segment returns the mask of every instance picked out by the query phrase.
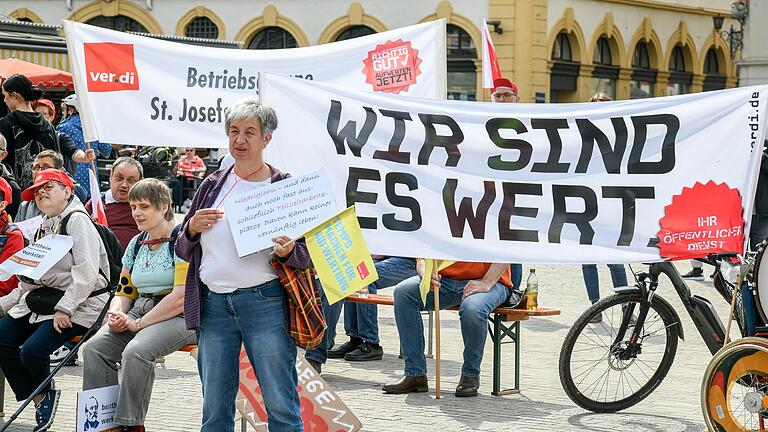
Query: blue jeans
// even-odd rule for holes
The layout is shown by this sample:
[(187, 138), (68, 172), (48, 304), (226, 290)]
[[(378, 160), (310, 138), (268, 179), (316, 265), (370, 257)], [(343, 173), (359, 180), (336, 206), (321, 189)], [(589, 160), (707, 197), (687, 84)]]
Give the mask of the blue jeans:
[[(509, 288), (498, 282), (487, 292), (473, 294), (462, 301), (463, 288), (470, 281), (456, 280), (442, 277), (440, 289), (440, 309), (446, 309), (460, 304), (459, 314), (462, 336), (464, 343), (462, 375), (470, 377), (479, 376), (486, 336), (487, 318), (492, 311), (506, 301)], [(394, 289), (394, 310), (396, 323), (400, 339), (400, 345), (405, 365), (405, 376), (419, 376), (426, 375), (426, 361), (424, 353), (424, 331), (420, 310), (434, 310), (434, 293), (430, 291), (426, 299), (426, 304), (422, 304), (419, 288), (420, 276), (415, 276), (401, 282)]]
[[(598, 272), (596, 264), (582, 264), (582, 269), (583, 277), (586, 287), (589, 299), (593, 304), (600, 300), (600, 296)], [(627, 285), (627, 275), (623, 264), (608, 264), (614, 288)]]
[[(377, 306), (369, 304), (344, 302), (344, 325), (346, 334), (352, 338), (356, 338), (375, 345), (379, 343), (377, 312)], [(394, 286), (404, 280), (416, 275), (416, 260), (412, 258), (392, 257), (374, 263), (379, 277), (374, 283), (368, 286), (369, 293), (376, 294), (378, 290)]]
[[(79, 325), (73, 323), (72, 327), (64, 329), (59, 333), (53, 327), (53, 319), (33, 324), (29, 324), (30, 314), (17, 319), (5, 314), (0, 321), (0, 366), (18, 401), (23, 400), (31, 396), (36, 387), (42, 383), (49, 374), (50, 354), (71, 338), (83, 335), (87, 329)], [(49, 385), (43, 392), (51, 389)]]
[(340, 301), (330, 305), (318, 279), (317, 282), (320, 287), (320, 292), (325, 320), (328, 327), (323, 338), (319, 346), (305, 352), (305, 359), (315, 361), (324, 365), (327, 361), (327, 351), (333, 347), (336, 333), (336, 329), (342, 309), (343, 303)]
[(749, 237), (749, 241), (751, 247), (752, 245), (752, 250), (756, 251), (758, 246), (764, 239), (768, 238), (768, 215), (753, 215), (751, 219), (751, 223)]
[(512, 283), (514, 288), (520, 291), (524, 291), (524, 287), (522, 287), (523, 265), (521, 264), (510, 264), (510, 274)]
[(297, 389), (297, 375), (295, 365), (297, 349), (289, 334), (285, 321), (284, 290), (278, 279), (255, 287), (242, 289), (228, 294), (218, 294), (210, 291), (202, 300), (201, 324), (197, 331), (198, 349), (198, 367), (203, 390), (203, 408), (201, 432), (234, 431), (235, 401), (239, 386), (239, 355), (243, 344), (261, 389), (268, 418), (270, 432), (281, 431), (304, 432)]

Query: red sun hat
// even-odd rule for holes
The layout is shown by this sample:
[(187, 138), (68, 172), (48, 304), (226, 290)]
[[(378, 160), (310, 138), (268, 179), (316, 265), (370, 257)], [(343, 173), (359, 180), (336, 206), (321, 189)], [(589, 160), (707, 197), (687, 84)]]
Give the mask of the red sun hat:
[(497, 89), (500, 87), (506, 87), (512, 89), (515, 94), (519, 94), (518, 88), (515, 83), (511, 82), (508, 78), (498, 78), (493, 81), (493, 89), (492, 93), (496, 93)]
[(0, 178), (0, 192), (2, 193), (3, 197), (2, 201), (6, 201), (6, 202), (9, 206), (12, 202), (12, 191), (11, 187), (7, 181), (1, 177)]
[(51, 168), (38, 172), (34, 179), (34, 183), (22, 192), (21, 196), (23, 201), (30, 201), (34, 200), (35, 192), (37, 189), (50, 181), (57, 181), (71, 189), (74, 190), (74, 184), (72, 179), (66, 172), (56, 169)]

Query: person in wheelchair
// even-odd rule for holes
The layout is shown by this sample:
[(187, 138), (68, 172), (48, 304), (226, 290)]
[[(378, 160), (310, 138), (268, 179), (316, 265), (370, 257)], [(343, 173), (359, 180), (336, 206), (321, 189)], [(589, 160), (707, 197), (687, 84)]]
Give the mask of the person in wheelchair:
[[(0, 366), (17, 399), (21, 401), (31, 397), (36, 405), (36, 432), (48, 430), (53, 423), (60, 392), (49, 385), (36, 395), (34, 391), (49, 375), (49, 355), (67, 341), (86, 332), (97, 320), (109, 296), (106, 289), (110, 267), (106, 250), (98, 232), (79, 200), (74, 198), (72, 178), (65, 172), (49, 168), (36, 174), (32, 185), (22, 193), (22, 199), (35, 201), (44, 214), (42, 223), (35, 237), (39, 239), (55, 233), (65, 232), (73, 241), (71, 249), (38, 280), (20, 277), (19, 286), (9, 294), (0, 298), (0, 311), (4, 315), (0, 321)], [(61, 223), (67, 217), (65, 231)]]
[(83, 346), (84, 370), (82, 387), (86, 390), (118, 384), (118, 362), (123, 371), (115, 417), (116, 431), (143, 432), (154, 380), (155, 360), (196, 341), (195, 332), (186, 328), (183, 316), (184, 288), (188, 264), (177, 257), (173, 249), (178, 230), (174, 221), (170, 191), (164, 183), (156, 179), (144, 179), (135, 184), (128, 194), (133, 216), (141, 232), (132, 239), (125, 250), (121, 280), (116, 297), (111, 302), (108, 323)]

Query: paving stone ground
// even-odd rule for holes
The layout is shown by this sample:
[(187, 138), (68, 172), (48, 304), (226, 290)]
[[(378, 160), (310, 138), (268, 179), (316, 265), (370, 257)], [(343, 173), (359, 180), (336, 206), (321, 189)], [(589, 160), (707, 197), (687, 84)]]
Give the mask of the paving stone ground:
[[(651, 396), (624, 412), (612, 414), (593, 414), (578, 407), (570, 401), (561, 388), (558, 373), (558, 357), (561, 345), (570, 326), (588, 304), (579, 266), (530, 265), (536, 268), (540, 283), (540, 305), (562, 309), (562, 316), (547, 318), (534, 318), (522, 323), (522, 394), (503, 397), (491, 397), (492, 348), (489, 340), (486, 345), (481, 382), (481, 394), (478, 398), (458, 399), (451, 394), (459, 379), (462, 357), (462, 345), (457, 312), (442, 311), (442, 379), (443, 397), (436, 401), (434, 390), (434, 360), (429, 360), (430, 393), (404, 395), (384, 395), (379, 388), (398, 379), (402, 373), (402, 360), (398, 359), (398, 338), (391, 307), (380, 307), (379, 324), (385, 355), (382, 361), (359, 363), (331, 360), (323, 367), (323, 375), (361, 420), (365, 431), (657, 431), (675, 432), (706, 430), (700, 411), (700, 383), (707, 364), (711, 357), (671, 285), (665, 280), (657, 292), (670, 301), (682, 317), (686, 339), (679, 344), (675, 361), (667, 378)], [(165, 364), (159, 366), (146, 426), (149, 431), (193, 431), (199, 428), (201, 413), (200, 385), (194, 360), (187, 353), (176, 353), (167, 357)], [(64, 368), (55, 381), (62, 392), (62, 399), (52, 431), (70, 431), (74, 429), (76, 393), (81, 387), (82, 366)], [(714, 303), (723, 320), (727, 313), (727, 306), (709, 281), (688, 283), (694, 293), (707, 297)], [(31, 431), (34, 425), (34, 409), (27, 409), (8, 431)], [(510, 345), (505, 350), (505, 386), (511, 385), (513, 352)], [(610, 295), (610, 278), (607, 266), (599, 266), (602, 295)], [(6, 418), (18, 407), (10, 390), (6, 388), (5, 414)], [(339, 324), (337, 342), (344, 342), (343, 324)], [(690, 268), (686, 263), (680, 263), (679, 270), (686, 273)]]

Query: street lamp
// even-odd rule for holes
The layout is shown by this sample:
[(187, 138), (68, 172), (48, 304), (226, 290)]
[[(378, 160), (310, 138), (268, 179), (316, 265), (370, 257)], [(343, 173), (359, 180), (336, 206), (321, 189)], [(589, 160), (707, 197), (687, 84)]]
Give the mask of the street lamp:
[(731, 59), (734, 59), (736, 51), (740, 50), (743, 45), (743, 35), (744, 37), (743, 25), (748, 14), (748, 5), (743, 1), (735, 1), (731, 6), (731, 17), (739, 22), (739, 27), (737, 31), (732, 24), (728, 31), (722, 30), (725, 17), (718, 15), (713, 16), (713, 23), (715, 31), (721, 35), (729, 44)]

